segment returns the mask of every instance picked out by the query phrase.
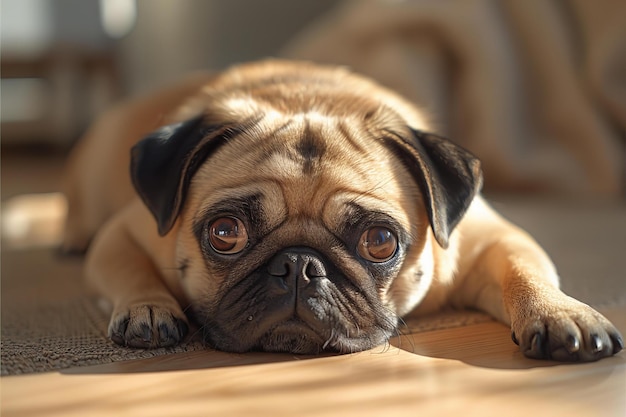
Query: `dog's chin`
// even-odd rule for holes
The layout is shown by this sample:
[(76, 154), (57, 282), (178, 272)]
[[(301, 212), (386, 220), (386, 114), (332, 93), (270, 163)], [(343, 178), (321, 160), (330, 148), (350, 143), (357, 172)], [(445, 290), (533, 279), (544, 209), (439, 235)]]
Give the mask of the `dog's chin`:
[(269, 331), (260, 338), (251, 350), (308, 355), (315, 355), (325, 351), (335, 351), (332, 347), (326, 346), (327, 344), (323, 337), (311, 329), (305, 324), (296, 320), (291, 320), (280, 324)]
[(211, 346), (219, 350), (240, 353), (256, 351), (305, 355), (317, 355), (321, 353), (354, 353), (372, 348), (388, 342), (391, 332), (380, 329), (373, 333), (361, 334), (357, 337), (350, 337), (335, 331), (330, 331), (328, 335), (321, 335), (299, 319), (292, 319), (276, 325), (266, 332), (255, 338), (250, 333), (220, 337), (213, 332), (205, 332), (205, 340)]
[(214, 326), (206, 327), (204, 333), (205, 342), (212, 347), (219, 350), (238, 353), (256, 351), (310, 355), (315, 355), (325, 351), (330, 352), (339, 352), (329, 345), (328, 339), (318, 333), (306, 324), (298, 319), (291, 319), (280, 323), (276, 324), (262, 333), (258, 333), (252, 330), (240, 333), (225, 332)]

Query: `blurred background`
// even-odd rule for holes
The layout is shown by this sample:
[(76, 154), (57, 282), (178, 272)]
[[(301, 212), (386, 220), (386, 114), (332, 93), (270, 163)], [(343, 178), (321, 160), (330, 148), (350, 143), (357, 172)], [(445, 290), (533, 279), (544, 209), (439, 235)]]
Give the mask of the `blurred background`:
[(152, 90), (193, 70), (219, 70), (233, 63), (273, 55), (306, 24), (331, 8), (336, 0), (306, 0), (297, 2), (286, 0), (183, 0), (1, 0), (2, 66), (2, 145), (48, 142), (61, 146), (68, 146), (94, 117), (116, 99)]
[[(306, 59), (351, 66), (403, 94), (427, 110), (433, 122), (429, 129), (448, 136), (477, 154), (483, 161), (487, 192), (597, 200), (623, 201), (626, 194), (626, 2), (619, 0), (516, 1), (470, 0), (261, 0), (1, 0), (1, 122), (3, 222), (4, 230), (23, 230), (23, 216), (6, 210), (9, 198), (26, 193), (58, 191), (63, 158), (92, 120), (114, 102), (159, 88), (193, 71), (218, 71), (236, 63), (271, 56)], [(55, 195), (53, 217), (65, 210), (62, 196)], [(45, 211), (34, 209), (31, 217)]]

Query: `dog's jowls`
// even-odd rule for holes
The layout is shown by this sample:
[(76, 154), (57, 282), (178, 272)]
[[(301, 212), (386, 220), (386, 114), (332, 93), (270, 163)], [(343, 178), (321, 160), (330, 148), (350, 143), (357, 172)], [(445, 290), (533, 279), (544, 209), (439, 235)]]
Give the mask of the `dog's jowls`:
[(90, 284), (113, 305), (109, 335), (118, 344), (140, 347), (170, 346), (183, 340), (190, 319), (195, 321), (211, 347), (238, 352), (257, 350), (303, 353), (361, 351), (384, 343), (395, 334), (400, 317), (432, 311), (447, 306), (479, 308), (507, 324), (526, 357), (589, 361), (614, 354), (624, 346), (620, 334), (600, 313), (560, 292), (553, 263), (532, 238), (497, 215), (479, 195), (482, 178), (478, 160), (455, 144), (432, 133), (421, 111), (397, 95), (344, 69), (281, 61), (267, 61), (235, 67), (215, 77), (197, 75), (175, 87), (116, 107), (95, 124), (72, 157), (68, 179), (69, 214), (65, 249), (84, 249), (93, 236), (86, 260), (86, 275)]

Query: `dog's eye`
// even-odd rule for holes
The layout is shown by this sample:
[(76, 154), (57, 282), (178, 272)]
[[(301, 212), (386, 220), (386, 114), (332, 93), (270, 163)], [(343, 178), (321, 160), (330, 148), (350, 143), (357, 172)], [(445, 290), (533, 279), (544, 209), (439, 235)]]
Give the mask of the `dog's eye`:
[(248, 236), (247, 231), (242, 221), (234, 217), (223, 217), (215, 220), (209, 225), (208, 232), (208, 237), (210, 245), (217, 253), (224, 254), (235, 254), (241, 252), (246, 246), (248, 242)]
[(362, 234), (357, 247), (360, 256), (369, 261), (379, 263), (384, 262), (392, 258), (396, 252), (398, 246), (397, 239), (393, 233), (388, 228), (377, 226), (367, 230)]

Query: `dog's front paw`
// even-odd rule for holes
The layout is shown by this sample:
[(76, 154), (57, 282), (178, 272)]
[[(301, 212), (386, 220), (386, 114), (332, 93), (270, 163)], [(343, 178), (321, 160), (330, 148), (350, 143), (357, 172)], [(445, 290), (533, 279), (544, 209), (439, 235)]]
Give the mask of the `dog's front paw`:
[(188, 325), (185, 318), (167, 308), (154, 305), (139, 305), (114, 313), (110, 322), (108, 331), (110, 339), (121, 345), (139, 348), (152, 348), (173, 346), (179, 343), (188, 332)]
[(518, 345), (525, 356), (537, 359), (552, 359), (562, 361), (594, 361), (615, 354), (624, 348), (623, 338), (617, 329), (602, 315), (590, 307), (564, 295), (552, 303), (528, 306), (522, 309), (518, 314), (512, 315), (512, 339)]

